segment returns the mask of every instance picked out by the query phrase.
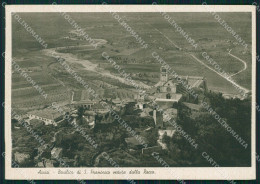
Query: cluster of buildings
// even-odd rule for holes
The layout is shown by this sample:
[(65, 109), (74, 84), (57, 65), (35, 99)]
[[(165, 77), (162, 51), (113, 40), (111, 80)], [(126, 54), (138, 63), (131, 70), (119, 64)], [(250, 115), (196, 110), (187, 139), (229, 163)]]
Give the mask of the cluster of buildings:
[(136, 96), (136, 107), (142, 110), (141, 116), (151, 115), (151, 110), (155, 125), (159, 128), (166, 128), (164, 122), (166, 122), (170, 119), (177, 119), (178, 110), (177, 108), (180, 101), (191, 113), (195, 113), (199, 111), (200, 107), (199, 103), (203, 100), (199, 94), (197, 99), (192, 100), (192, 96), (187, 90), (183, 84), (184, 83), (188, 85), (190, 89), (195, 89), (203, 91), (207, 91), (207, 82), (204, 77), (190, 76), (178, 76), (178, 78), (170, 78), (166, 68), (161, 67), (160, 72), (160, 81), (155, 85), (151, 89), (149, 93), (149, 99), (153, 99), (160, 108), (165, 112), (164, 115), (160, 115), (153, 106), (151, 101), (147, 101), (141, 96)]
[[(140, 117), (150, 117), (154, 122), (154, 127), (158, 128), (159, 137), (158, 144), (165, 149), (165, 145), (161, 141), (163, 135), (165, 134), (169, 136), (173, 135), (174, 131), (172, 126), (167, 124), (168, 119), (176, 119), (178, 114), (178, 103), (181, 102), (193, 115), (199, 112), (201, 106), (197, 103), (191, 103), (186, 100), (189, 95), (180, 82), (180, 79), (170, 78), (166, 69), (162, 67), (160, 70), (160, 81), (149, 90), (149, 98), (154, 100), (159, 107), (166, 113), (163, 114), (159, 113), (153, 106), (151, 101), (144, 98), (143, 96), (135, 95), (134, 99), (120, 99), (118, 98), (114, 99), (110, 98), (102, 99), (101, 101), (105, 101), (114, 110), (121, 113), (124, 113), (126, 104), (131, 103), (135, 103), (135, 108), (140, 110)], [(72, 100), (70, 104), (62, 107), (64, 111), (68, 113), (72, 118), (76, 119), (78, 116), (78, 110), (80, 106), (83, 110), (82, 116), (88, 124), (90, 128), (94, 128), (96, 123), (110, 123), (114, 120), (107, 108), (101, 105), (100, 101), (95, 100), (82, 100), (74, 101)], [(34, 119), (41, 121), (46, 125), (52, 125), (57, 126), (59, 122), (62, 122), (64, 118), (64, 114), (62, 114), (53, 107), (49, 107), (44, 109), (32, 111), (27, 113), (27, 122), (30, 123)], [(181, 76), (180, 78), (186, 82), (189, 86), (206, 91), (207, 87), (206, 79), (202, 77)], [(133, 143), (137, 141), (132, 140), (132, 136), (126, 139), (126, 143), (132, 144), (138, 147), (138, 143)], [(150, 150), (146, 149), (142, 152), (146, 152)]]
[[(62, 111), (65, 112), (74, 119), (78, 117), (78, 111), (79, 107), (82, 107), (84, 112), (83, 113), (83, 118), (85, 118), (86, 122), (89, 122), (89, 124), (93, 129), (95, 124), (96, 116), (101, 117), (106, 117), (101, 121), (98, 122), (102, 123), (106, 123), (106, 121), (105, 121), (108, 115), (109, 111), (106, 107), (102, 106), (100, 102), (104, 101), (111, 106), (110, 107), (114, 110), (122, 113), (124, 110), (125, 105), (128, 103), (134, 102), (134, 99), (124, 99), (122, 100), (118, 98), (114, 99), (108, 98), (100, 100), (88, 100), (72, 101), (71, 104), (66, 105), (62, 107)], [(27, 113), (24, 119), (28, 124), (31, 124), (31, 122), (36, 122), (33, 120), (37, 120), (40, 122), (45, 125), (52, 125), (56, 126), (61, 122), (63, 121), (65, 117), (64, 114), (58, 111), (56, 107), (51, 106), (46, 108), (38, 110), (34, 110)]]

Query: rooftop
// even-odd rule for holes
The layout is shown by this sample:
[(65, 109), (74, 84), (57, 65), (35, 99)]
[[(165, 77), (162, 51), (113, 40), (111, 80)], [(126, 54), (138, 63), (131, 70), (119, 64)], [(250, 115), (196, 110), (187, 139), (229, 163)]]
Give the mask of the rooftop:
[(112, 99), (112, 102), (115, 103), (121, 103), (122, 101), (122, 99), (118, 98), (114, 99)]
[[(128, 137), (130, 138), (125, 138), (125, 140), (127, 144), (131, 144), (135, 146), (138, 146), (143, 144), (134, 137)], [(143, 136), (142, 139), (142, 140), (146, 141)]]
[(100, 103), (97, 103), (93, 105), (92, 108), (93, 109), (102, 109), (106, 110), (107, 108), (102, 106)]
[(38, 116), (44, 118), (53, 120), (63, 115), (63, 114), (57, 111), (57, 109), (50, 107), (48, 108), (47, 108), (40, 110), (36, 110), (28, 112), (27, 114)]
[(198, 110), (202, 107), (200, 105), (196, 104), (189, 103), (185, 102), (183, 102), (184, 105), (189, 108), (193, 110), (200, 111)]
[(167, 114), (168, 113), (173, 113), (177, 114), (178, 110), (174, 108), (170, 108), (165, 110)]
[[(172, 94), (172, 99), (158, 98), (157, 97), (155, 101), (160, 102), (177, 102), (182, 98), (182, 94), (179, 94), (175, 93), (177, 94)], [(157, 93), (160, 94), (168, 94), (166, 93)]]

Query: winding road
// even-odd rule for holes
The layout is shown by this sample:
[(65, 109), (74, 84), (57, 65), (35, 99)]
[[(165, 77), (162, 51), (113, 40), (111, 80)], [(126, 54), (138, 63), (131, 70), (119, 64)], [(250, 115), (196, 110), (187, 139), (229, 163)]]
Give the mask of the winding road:
[(242, 72), (247, 69), (247, 63), (243, 60), (234, 55), (230, 53), (232, 49), (231, 49), (228, 54), (236, 59), (240, 61), (244, 64), (244, 68), (238, 72), (231, 75), (229, 76), (234, 76)]
[(213, 69), (207, 65), (202, 61), (197, 58), (197, 57), (190, 53), (188, 54), (191, 56), (197, 61), (201, 64), (203, 65), (217, 74), (229, 82), (234, 86), (235, 86), (240, 89), (241, 89), (246, 93), (248, 93), (250, 90), (247, 89), (238, 84), (229, 77), (229, 78), (226, 77), (222, 75), (218, 72)]
[(246, 88), (245, 88), (237, 83), (233, 80), (232, 79), (231, 77), (237, 75), (237, 74), (242, 72), (246, 70), (247, 68), (247, 63), (241, 59), (234, 55), (230, 53), (231, 49), (228, 54), (233, 57), (237, 59), (243, 63), (244, 64), (244, 68), (238, 72), (234, 74), (230, 75), (230, 77), (228, 78), (222, 75), (207, 65), (202, 61), (192, 54), (193, 53), (187, 52), (185, 51), (173, 42), (165, 35), (162, 32), (155, 28), (151, 25), (150, 25), (151, 27), (162, 35), (171, 43), (178, 49), (189, 55), (194, 59), (200, 63), (202, 65), (206, 67), (212, 71), (216, 73), (223, 78), (229, 82), (234, 86), (235, 86), (240, 89), (241, 89), (246, 93), (250, 92), (250, 90)]

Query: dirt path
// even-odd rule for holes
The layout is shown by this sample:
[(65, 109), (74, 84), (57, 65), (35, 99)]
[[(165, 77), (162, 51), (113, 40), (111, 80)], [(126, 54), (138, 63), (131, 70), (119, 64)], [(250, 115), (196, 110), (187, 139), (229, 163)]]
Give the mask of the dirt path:
[(168, 41), (174, 45), (177, 49), (182, 50), (182, 48), (181, 48), (177, 45), (165, 35), (160, 31), (156, 28), (154, 28), (155, 30), (165, 37)]
[(102, 158), (102, 154), (106, 152), (101, 152), (103, 153), (96, 153), (98, 154), (94, 155), (93, 160), (93, 166), (96, 167), (98, 166), (100, 159), (101, 156)]
[[(44, 50), (44, 53), (49, 56), (52, 57), (56, 56), (57, 58), (58, 56), (64, 59), (65, 59), (66, 62), (72, 63), (76, 63), (80, 64), (85, 68), (83, 69), (88, 70), (94, 72), (95, 72), (105, 77), (107, 77), (118, 80), (119, 81), (122, 83), (133, 86), (133, 84), (132, 84), (123, 78), (116, 75), (110, 73), (110, 72), (98, 67), (98, 65), (96, 64), (94, 64), (88, 60), (83, 59), (79, 59), (75, 56), (73, 54), (67, 53), (61, 53), (56, 51), (57, 49), (65, 49), (68, 47), (57, 47), (57, 48), (53, 48)], [(150, 88), (151, 87), (145, 84), (140, 81), (134, 81), (137, 85), (143, 87), (141, 88), (146, 89)], [(102, 44), (105, 44), (107, 42), (102, 42)], [(92, 47), (91, 50), (93, 50)]]
[(55, 142), (57, 138), (56, 137), (58, 133), (62, 131), (63, 130), (60, 130), (56, 132), (55, 133), (52, 140), (51, 141), (52, 143), (56, 143)]

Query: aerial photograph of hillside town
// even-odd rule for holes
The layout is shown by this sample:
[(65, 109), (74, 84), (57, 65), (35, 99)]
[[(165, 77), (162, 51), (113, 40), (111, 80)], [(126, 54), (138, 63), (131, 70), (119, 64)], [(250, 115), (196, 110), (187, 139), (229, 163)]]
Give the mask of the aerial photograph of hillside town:
[(12, 117), (11, 123), (12, 133), (12, 159), (22, 167), (26, 168), (77, 167), (163, 167), (167, 165), (171, 167), (213, 167), (217, 164), (222, 167), (251, 167), (251, 138), (252, 68), (252, 34), (250, 13), (226, 13), (218, 12), (219, 19), (207, 12), (134, 12), (125, 13), (121, 12), (55, 13), (27, 13), (17, 12), (12, 15), (12, 88), (11, 95)]

